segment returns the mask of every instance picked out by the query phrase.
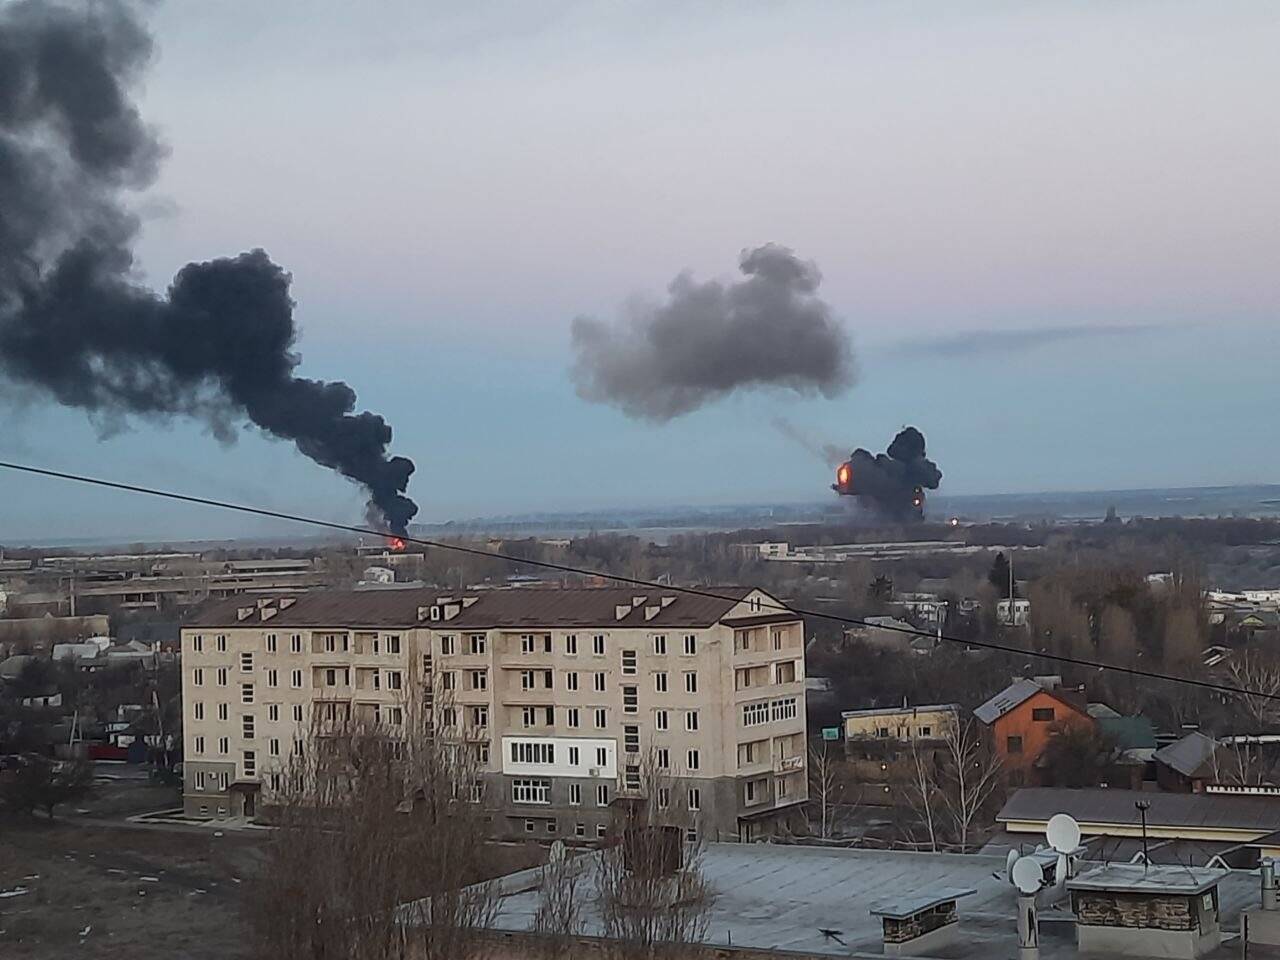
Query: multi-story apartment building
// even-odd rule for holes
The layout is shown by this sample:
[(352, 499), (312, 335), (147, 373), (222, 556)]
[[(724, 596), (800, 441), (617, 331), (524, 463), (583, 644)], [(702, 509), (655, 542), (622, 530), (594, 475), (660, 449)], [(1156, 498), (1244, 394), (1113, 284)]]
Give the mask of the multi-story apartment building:
[(320, 591), (282, 598), (227, 598), (201, 610), (182, 630), (185, 759), (184, 808), (190, 816), (253, 816), (269, 801), (290, 751), (303, 749), (313, 721), (352, 717), (406, 730), (421, 717), (436, 736), (470, 742), (480, 764), (495, 836), (603, 838), (620, 802), (637, 797), (682, 809), (707, 839), (751, 839), (768, 834), (807, 799), (803, 622), (762, 591), (740, 587), (711, 590), (727, 599), (636, 589), (505, 589), (453, 595), (415, 589)]

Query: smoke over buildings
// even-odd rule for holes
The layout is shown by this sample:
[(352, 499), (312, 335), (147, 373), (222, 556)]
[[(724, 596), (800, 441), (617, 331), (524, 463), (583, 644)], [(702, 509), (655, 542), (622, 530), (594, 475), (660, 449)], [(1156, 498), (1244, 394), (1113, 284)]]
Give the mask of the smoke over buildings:
[(415, 466), (407, 458), (387, 456), (392, 429), (380, 415), (356, 411), (356, 394), (346, 383), (300, 379), (289, 275), (260, 250), (183, 267), (163, 296), (136, 281), (131, 247), (139, 224), (124, 204), (122, 194), (151, 184), (164, 151), (130, 99), (130, 88), (150, 59), (151, 39), (126, 4), (113, 0), (71, 5), (22, 0), (0, 6), (0, 373), (61, 403), (84, 410), (100, 426), (117, 427), (131, 416), (162, 418), (185, 416), (201, 420), (227, 441), (245, 419), (277, 438), (292, 441), (303, 455), (361, 484), (369, 491), (371, 514), (401, 533), (418, 508), (403, 494)]
[(857, 448), (847, 460), (837, 467), (837, 478), (833, 488), (842, 495), (855, 497), (881, 515), (893, 519), (908, 519), (922, 515), (926, 490), (937, 489), (943, 476), (936, 464), (926, 456), (925, 438), (918, 429), (909, 426), (900, 431), (884, 453), (873, 455), (864, 448)]
[(807, 395), (839, 396), (854, 383), (855, 369), (849, 336), (828, 305), (815, 295), (822, 277), (814, 263), (798, 259), (791, 250), (773, 243), (744, 251), (740, 257), (741, 280), (725, 283), (714, 280), (698, 282), (686, 271), (672, 280), (664, 303), (635, 310), (614, 325), (582, 316), (573, 321), (571, 335), (576, 356), (571, 372), (578, 394), (589, 401), (611, 404), (631, 417), (663, 422), (688, 413), (738, 390), (774, 386)]

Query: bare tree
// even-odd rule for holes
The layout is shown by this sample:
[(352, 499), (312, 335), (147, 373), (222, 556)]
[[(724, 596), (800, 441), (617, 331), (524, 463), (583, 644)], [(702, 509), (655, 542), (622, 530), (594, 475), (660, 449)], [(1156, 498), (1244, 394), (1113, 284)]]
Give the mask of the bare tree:
[(247, 904), (256, 955), (274, 960), (436, 960), (481, 957), (481, 942), (476, 933), (491, 922), (496, 906), (496, 894), (484, 881), (489, 874), (477, 778), (471, 752), (436, 735), (423, 716), (408, 709), (408, 724), (352, 716), (345, 704), (316, 704), (310, 727), (299, 734), (287, 763), (265, 771), (268, 804), (278, 827), (267, 846), (264, 866)]
[(1228, 661), (1226, 670), (1227, 676), (1233, 685), (1251, 691), (1254, 695), (1237, 694), (1233, 702), (1252, 727), (1249, 733), (1262, 733), (1280, 723), (1280, 657), (1269, 651), (1252, 648), (1238, 651)]
[(816, 819), (817, 835), (822, 839), (830, 839), (838, 827), (842, 817), (841, 800), (844, 794), (844, 782), (840, 779), (839, 757), (831, 755), (830, 742), (823, 739), (820, 747), (811, 744), (809, 748), (809, 792), (808, 815), (810, 832), (813, 833)]
[(942, 800), (953, 826), (954, 836), (962, 851), (967, 851), (972, 829), (1000, 786), (1002, 769), (998, 756), (991, 750), (982, 727), (972, 717), (944, 729), (943, 740), (941, 790)]
[(539, 872), (539, 903), (531, 929), (539, 935), (538, 954), (546, 960), (562, 960), (573, 956), (577, 949), (578, 939), (586, 929), (582, 887), (585, 858), (569, 856), (562, 844), (557, 849), (553, 844), (553, 855)]
[(937, 852), (939, 847), (940, 808), (941, 802), (938, 790), (939, 772), (934, 751), (922, 751), (919, 740), (912, 740), (910, 778), (907, 789), (908, 805), (924, 829), (930, 851)]
[(710, 910), (716, 895), (701, 871), (705, 847), (696, 812), (688, 802), (689, 787), (670, 771), (659, 766), (652, 749), (642, 758), (639, 789), (620, 807), (613, 844), (601, 851), (595, 874), (595, 900), (605, 937), (609, 940), (613, 954), (621, 958), (650, 958), (669, 952), (674, 945), (700, 944), (706, 937)]

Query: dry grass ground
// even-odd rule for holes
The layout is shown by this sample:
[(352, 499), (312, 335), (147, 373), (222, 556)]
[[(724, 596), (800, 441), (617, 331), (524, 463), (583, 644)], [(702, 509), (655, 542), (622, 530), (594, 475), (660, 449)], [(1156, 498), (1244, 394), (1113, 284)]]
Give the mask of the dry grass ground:
[(0, 892), (24, 886), (29, 893), (0, 899), (0, 957), (40, 960), (78, 956), (100, 958), (222, 960), (246, 956), (239, 910), (244, 881), (258, 859), (261, 837), (228, 833), (216, 838), (211, 831), (184, 832), (116, 826), (26, 821), (5, 823), (0, 840)]

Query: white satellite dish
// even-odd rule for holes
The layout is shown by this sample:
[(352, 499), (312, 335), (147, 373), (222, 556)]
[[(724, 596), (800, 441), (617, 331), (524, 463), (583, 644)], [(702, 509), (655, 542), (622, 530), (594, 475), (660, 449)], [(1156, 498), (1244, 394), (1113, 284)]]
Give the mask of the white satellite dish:
[(1030, 857), (1021, 857), (1015, 863), (1011, 872), (1013, 884), (1023, 895), (1032, 895), (1040, 890), (1044, 879), (1043, 870), (1040, 864), (1034, 859)]
[(564, 861), (566, 856), (566, 846), (562, 840), (556, 840), (550, 846), (548, 860), (550, 864), (558, 864)]
[(1051, 848), (1060, 854), (1072, 854), (1079, 848), (1081, 839), (1081, 831), (1077, 822), (1069, 814), (1059, 813), (1050, 818), (1047, 825), (1046, 838)]
[(1020, 858), (1020, 852), (1012, 848), (1008, 853), (1006, 859), (1006, 865), (1005, 876), (1012, 884), (1012, 873), (1014, 865)]

